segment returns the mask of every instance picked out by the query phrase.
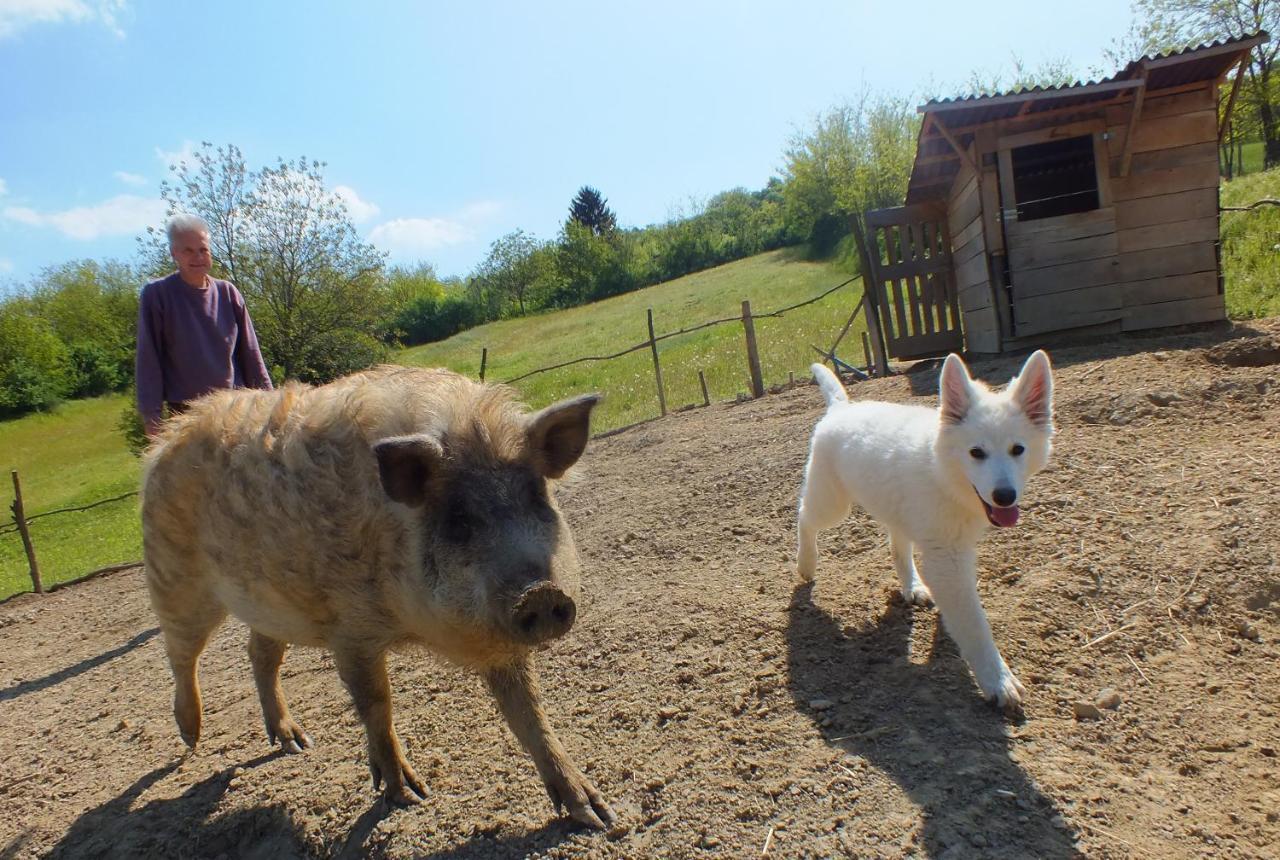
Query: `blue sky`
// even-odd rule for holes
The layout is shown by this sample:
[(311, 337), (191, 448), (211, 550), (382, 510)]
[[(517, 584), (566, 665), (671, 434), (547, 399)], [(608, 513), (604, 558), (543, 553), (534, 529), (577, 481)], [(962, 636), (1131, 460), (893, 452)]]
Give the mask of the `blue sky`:
[(1029, 65), (1065, 57), (1084, 73), (1102, 63), (1100, 51), (1129, 25), (1128, 5), (1117, 0), (1079, 0), (1069, 5), (1021, 2), (666, 2), (366, 2), (91, 0), (0, 0), (0, 289), (22, 285), (46, 266), (83, 257), (133, 259), (136, 235), (164, 218), (157, 190), (170, 162), (203, 141), (238, 144), (252, 168), (301, 155), (327, 162), (326, 181), (347, 199), (360, 233), (401, 263), (431, 262), (441, 274), (464, 274), (483, 258), (492, 240), (518, 227), (543, 239), (554, 238), (574, 192), (585, 183), (602, 189), (622, 224), (638, 226), (665, 220), (697, 200), (736, 186), (757, 189), (780, 170), (788, 139), (821, 111), (867, 89), (913, 96), (959, 90), (974, 69), (1007, 70), (1015, 52)]

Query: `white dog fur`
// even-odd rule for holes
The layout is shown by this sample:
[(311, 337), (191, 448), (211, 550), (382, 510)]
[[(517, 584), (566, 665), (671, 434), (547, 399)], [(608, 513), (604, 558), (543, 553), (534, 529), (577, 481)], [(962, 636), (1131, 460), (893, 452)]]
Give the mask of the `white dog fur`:
[[(814, 578), (817, 556), (817, 533), (841, 523), (855, 502), (888, 530), (892, 555), (904, 599), (910, 604), (937, 604), (946, 629), (971, 668), (983, 693), (1011, 714), (1019, 713), (1025, 690), (998, 652), (976, 588), (976, 546), (989, 525), (1014, 526), (1026, 481), (1045, 466), (1051, 450), (1053, 373), (1046, 352), (1036, 351), (1005, 390), (996, 392), (971, 378), (963, 361), (954, 353), (945, 360), (940, 377), (939, 408), (878, 402), (850, 402), (838, 378), (821, 364), (811, 366), (829, 407), (814, 431), (798, 511), (798, 574), (807, 582)], [(917, 572), (912, 549), (920, 552), (921, 566)]]

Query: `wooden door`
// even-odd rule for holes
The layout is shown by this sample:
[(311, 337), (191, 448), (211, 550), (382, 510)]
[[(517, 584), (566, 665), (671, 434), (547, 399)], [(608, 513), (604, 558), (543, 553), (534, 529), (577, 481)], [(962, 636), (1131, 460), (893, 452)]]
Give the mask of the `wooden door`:
[(871, 256), (871, 283), (884, 332), (886, 348), (891, 357), (906, 360), (940, 356), (963, 348), (963, 332), (944, 204), (932, 203), (866, 212), (867, 237)]

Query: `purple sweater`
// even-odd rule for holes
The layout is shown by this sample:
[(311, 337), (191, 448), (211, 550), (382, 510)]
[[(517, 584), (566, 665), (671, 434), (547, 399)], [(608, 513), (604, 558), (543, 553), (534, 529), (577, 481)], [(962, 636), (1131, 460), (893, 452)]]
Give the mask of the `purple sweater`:
[(273, 388), (242, 295), (231, 282), (210, 278), (207, 287), (199, 289), (187, 285), (177, 273), (146, 284), (141, 292), (137, 335), (136, 378), (138, 409), (145, 420), (155, 421), (161, 417), (163, 402), (185, 402), (220, 388)]

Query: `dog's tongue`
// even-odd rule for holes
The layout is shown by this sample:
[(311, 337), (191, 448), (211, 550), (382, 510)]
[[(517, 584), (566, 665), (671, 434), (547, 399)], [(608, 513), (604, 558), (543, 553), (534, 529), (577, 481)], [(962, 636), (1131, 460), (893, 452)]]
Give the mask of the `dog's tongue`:
[(992, 520), (1000, 527), (1011, 527), (1017, 524), (1019, 516), (1019, 507), (1016, 505), (1007, 507), (999, 507), (993, 506), (990, 508)]

